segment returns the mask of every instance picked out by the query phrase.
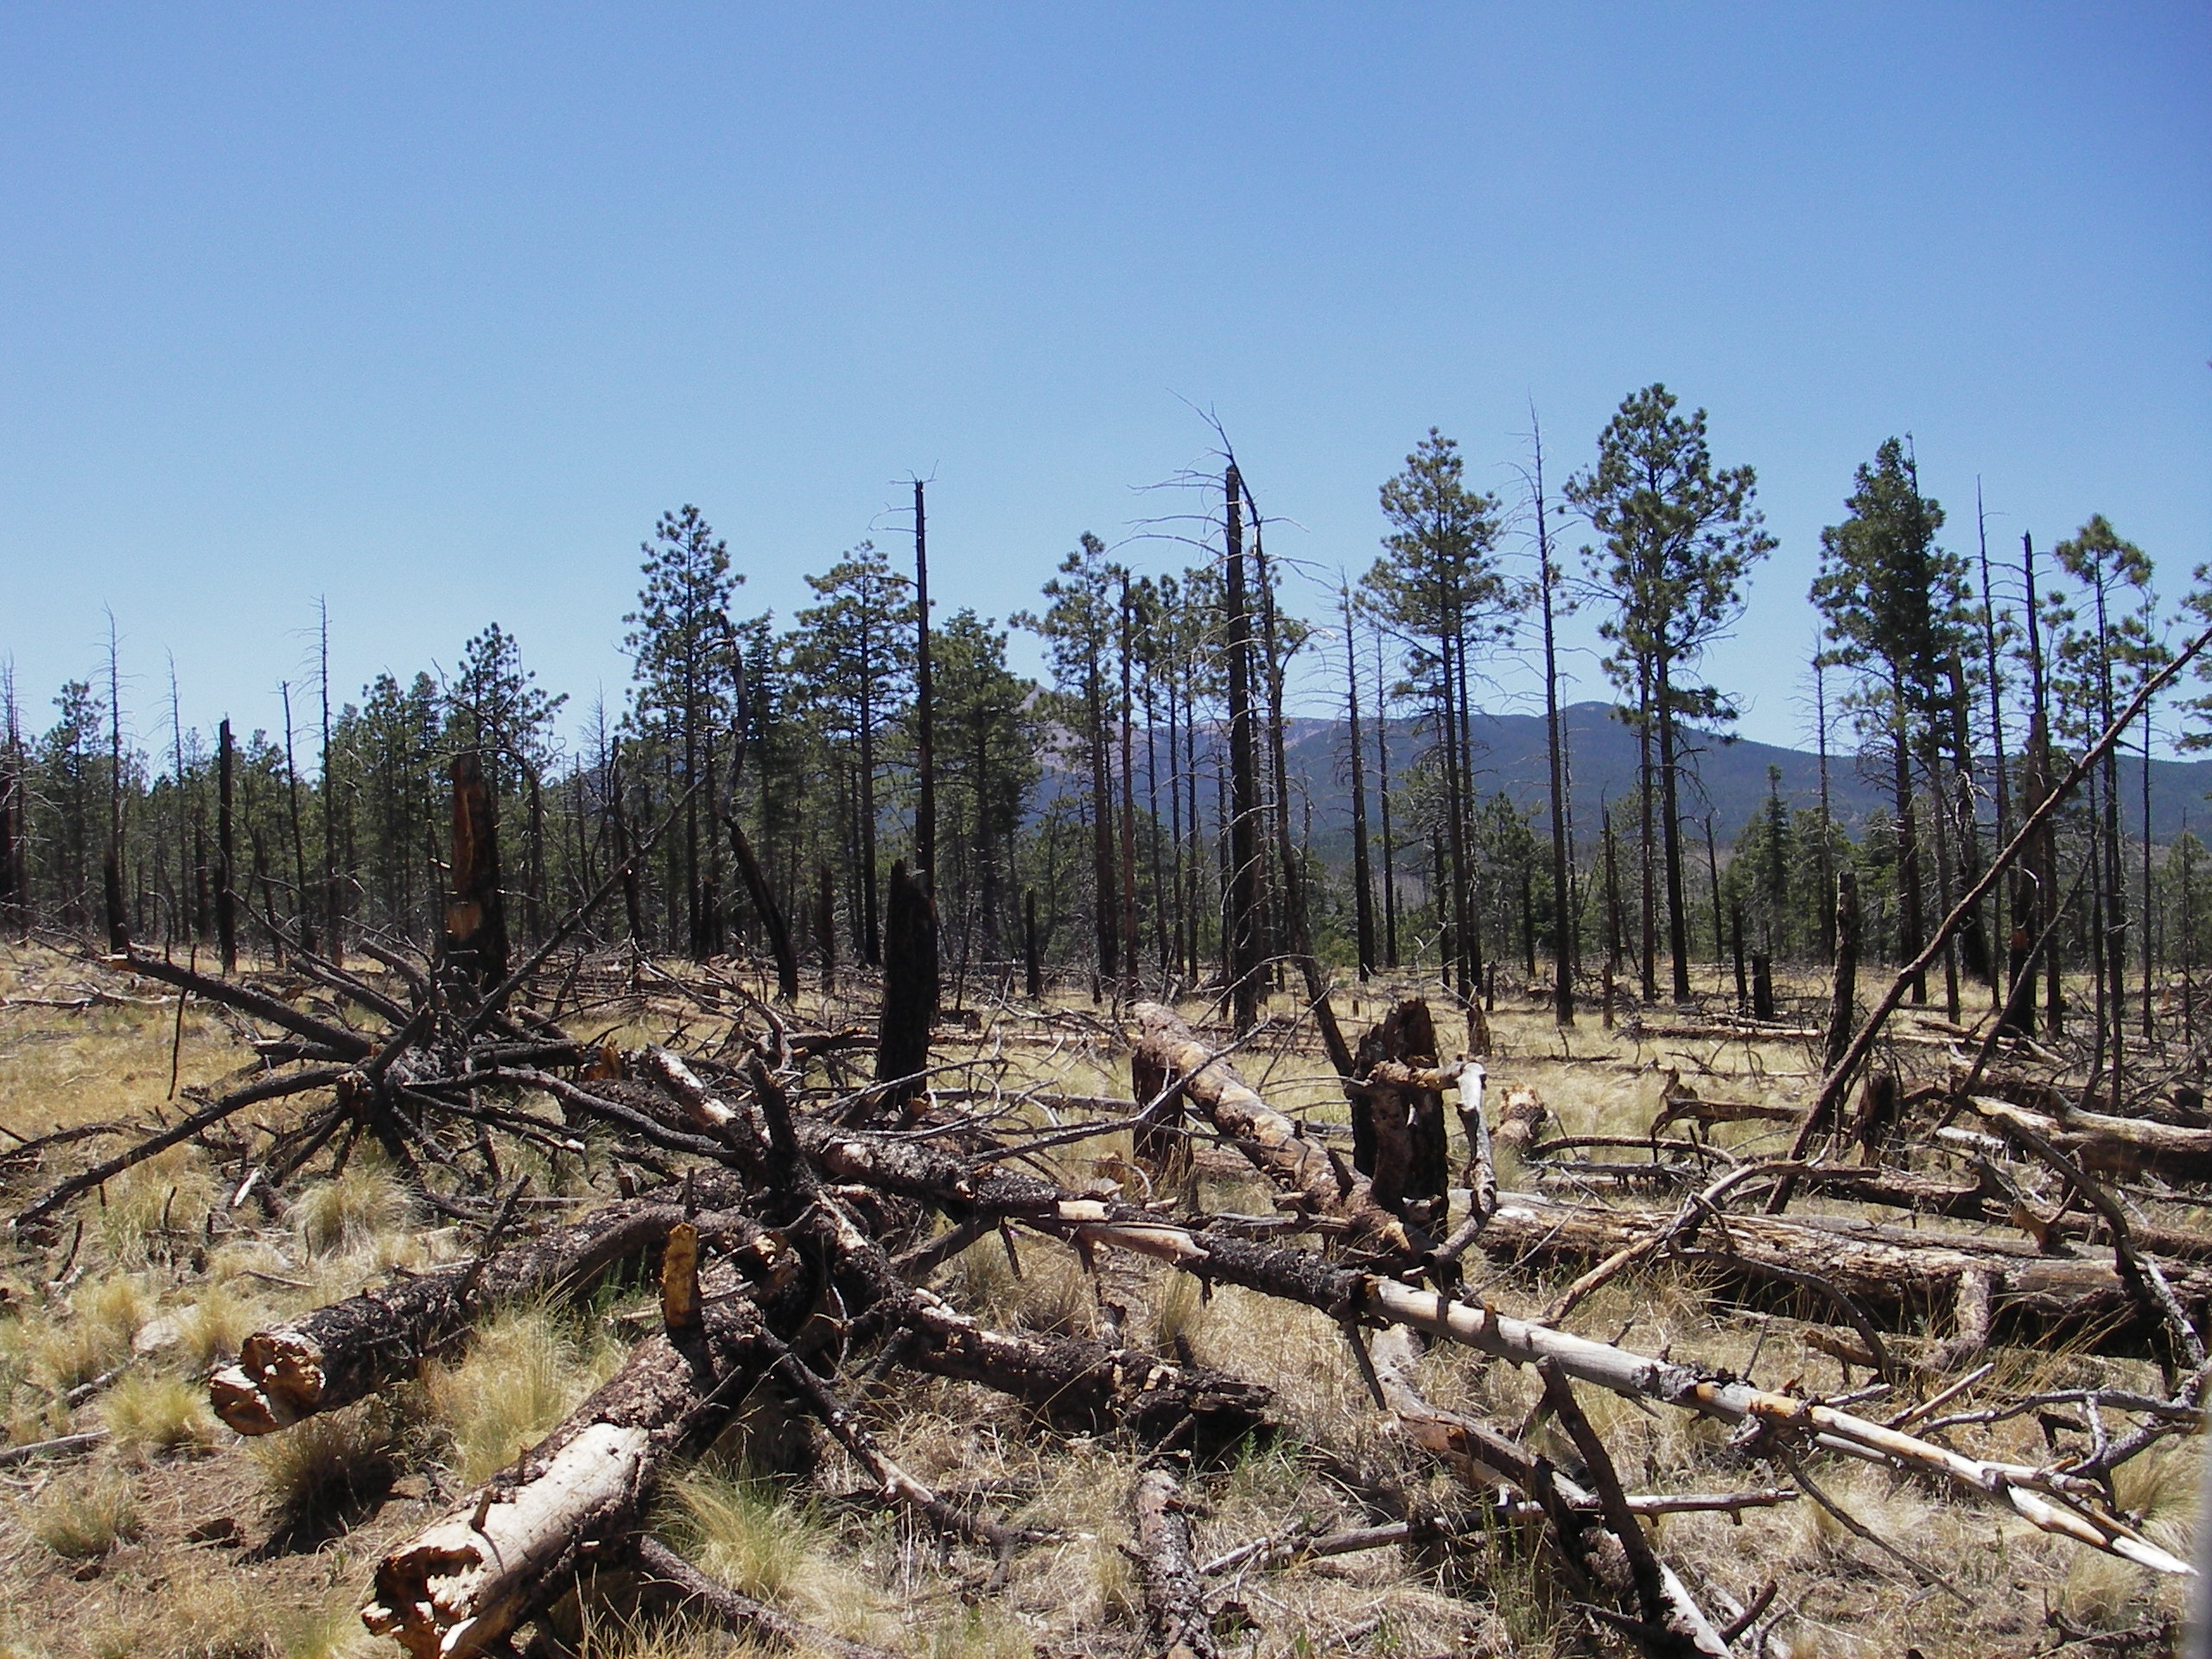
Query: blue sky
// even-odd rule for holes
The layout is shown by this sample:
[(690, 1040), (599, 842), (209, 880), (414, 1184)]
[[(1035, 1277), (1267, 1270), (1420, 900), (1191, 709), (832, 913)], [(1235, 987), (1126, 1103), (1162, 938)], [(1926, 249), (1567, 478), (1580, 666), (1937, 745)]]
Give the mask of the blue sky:
[[(2055, 541), (2097, 511), (2150, 550), (2177, 594), (2212, 538), (2212, 12), (2178, 7), (480, 7), (111, 8), (54, 4), (0, 11), (0, 638), (34, 727), (60, 680), (97, 670), (112, 607), (139, 731), (162, 729), (172, 654), (188, 722), (275, 723), (276, 680), (306, 674), (315, 597), (328, 596), (338, 684), (454, 659), (468, 632), (496, 618), (551, 686), (617, 701), (639, 543), (662, 508), (696, 501), (731, 542), (748, 607), (791, 614), (812, 571), (872, 531), (895, 546), (901, 478), (932, 474), (933, 588), (942, 604), (1008, 615), (1086, 528), (1116, 542), (1176, 503), (1141, 489), (1206, 458), (1205, 408), (1225, 423), (1287, 556), (1361, 569), (1381, 533), (1375, 487), (1432, 423), (1462, 441), (1476, 481), (1510, 493), (1535, 404), (1555, 479), (1582, 462), (1622, 395), (1656, 378), (1709, 410), (1717, 457), (1755, 465), (1777, 551), (1710, 672), (1745, 700), (1747, 734), (1795, 741), (1818, 533), (1881, 438), (1910, 430), (1955, 546), (1971, 550), (1977, 476), (1998, 548)], [(1124, 555), (1143, 569), (1182, 563), (1184, 550), (1139, 540)]]

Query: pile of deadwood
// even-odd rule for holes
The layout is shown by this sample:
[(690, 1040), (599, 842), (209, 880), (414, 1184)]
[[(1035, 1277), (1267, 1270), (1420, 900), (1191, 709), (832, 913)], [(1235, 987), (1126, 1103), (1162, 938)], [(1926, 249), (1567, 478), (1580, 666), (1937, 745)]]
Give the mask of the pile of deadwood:
[[(1503, 1528), (1547, 1558), (1611, 1638), (1659, 1654), (1733, 1652), (1764, 1613), (1657, 1554), (1643, 1516), (1825, 1498), (1802, 1464), (1816, 1450), (1903, 1470), (2157, 1573), (2190, 1572), (2118, 1507), (2113, 1471), (2201, 1420), (2212, 1235), (2142, 1222), (2138, 1198), (2183, 1199), (2212, 1176), (2212, 1128), (2078, 1110), (2050, 1088), (1979, 1065), (1909, 1092), (1879, 1068), (1830, 1130), (1807, 1122), (1795, 1156), (1753, 1163), (1708, 1140), (1703, 1128), (1777, 1109), (1702, 1099), (1676, 1080), (1645, 1139), (1554, 1138), (1532, 1091), (1490, 1083), (1481, 1058), (1442, 1056), (1427, 1005), (1404, 1000), (1359, 1039), (1344, 1088), (1350, 1147), (1275, 1109), (1238, 1075), (1236, 1048), (1154, 1003), (1127, 1009), (1129, 1097), (1039, 1103), (999, 1092), (972, 1059), (933, 1064), (912, 988), (887, 988), (880, 1028), (808, 1029), (728, 976), (668, 973), (630, 957), (608, 995), (660, 996), (689, 1009), (685, 1043), (620, 1050), (573, 1036), (594, 969), (541, 956), (489, 988), (391, 950), (372, 976), (296, 951), (285, 981), (213, 978), (140, 951), (111, 964), (245, 1017), (259, 1034), (260, 1071), (48, 1190), (16, 1218), (19, 1231), (58, 1236), (73, 1203), (163, 1148), (195, 1139), (236, 1168), (233, 1203), (281, 1191), (353, 1141), (373, 1141), (428, 1207), (474, 1228), (474, 1255), (253, 1334), (211, 1383), (219, 1414), (242, 1434), (270, 1434), (407, 1380), (428, 1355), (500, 1303), (581, 1292), (623, 1263), (658, 1274), (661, 1319), (615, 1375), (537, 1446), (380, 1562), (362, 1617), (415, 1656), (499, 1653), (569, 1590), (642, 1580), (766, 1641), (850, 1655), (866, 1651), (713, 1581), (645, 1530), (656, 1491), (764, 1384), (813, 1416), (913, 1523), (1002, 1561), (1043, 1538), (935, 1492), (885, 1455), (855, 1402), (900, 1370), (963, 1381), (1025, 1402), (1043, 1432), (1120, 1436), (1141, 1452), (1129, 1500), (1150, 1650), (1207, 1656), (1217, 1643), (1181, 1484), (1190, 1470), (1269, 1427), (1269, 1383), (1128, 1345), (989, 1328), (928, 1287), (935, 1268), (994, 1232), (1065, 1240), (1089, 1263), (1117, 1253), (1320, 1311), (1338, 1324), (1378, 1406), (1471, 1489), (1466, 1509), (1338, 1535), (1256, 1539), (1236, 1559), (1289, 1559)], [(1787, 1306), (1871, 1383), (1837, 1400), (1777, 1391), (1575, 1333), (1574, 1313), (1606, 1281), (1643, 1264), (1675, 1263), (1722, 1296)], [(1721, 1421), (1767, 1484), (1704, 1496), (1632, 1492), (1580, 1403), (1591, 1389)], [(1571, 1473), (1513, 1431), (1426, 1402), (1412, 1362), (1436, 1343), (1535, 1368), (1549, 1419), (1578, 1452)], [(2162, 1362), (2162, 1391), (2086, 1389), (1961, 1408), (1985, 1345), (2023, 1338)], [(571, 1224), (543, 1229), (499, 1151), (521, 1141), (590, 1165), (617, 1192)], [(1188, 1160), (1207, 1142), (1239, 1153), (1277, 1189), (1275, 1215), (1213, 1216), (1189, 1208)], [(1949, 1431), (2032, 1413), (2052, 1437), (2052, 1461), (2031, 1466), (1961, 1453)], [(1050, 1178), (1045, 1151), (1133, 1131), (1133, 1178), (1075, 1191)], [(1980, 1226), (1922, 1229), (1785, 1211), (1806, 1193)], [(1531, 1319), (1507, 1316), (1464, 1285), (1524, 1270), (1556, 1293)], [(1548, 1197), (1499, 1190), (1498, 1142)]]

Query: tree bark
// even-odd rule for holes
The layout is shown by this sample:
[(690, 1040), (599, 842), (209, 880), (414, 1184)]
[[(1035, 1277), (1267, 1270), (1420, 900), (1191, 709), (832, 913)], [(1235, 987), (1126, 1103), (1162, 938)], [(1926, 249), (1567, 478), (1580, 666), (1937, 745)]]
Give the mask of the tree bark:
[(1205, 1605), (1204, 1587), (1192, 1555), (1192, 1527), (1179, 1483), (1163, 1468), (1153, 1467), (1140, 1473), (1134, 1495), (1135, 1554), (1141, 1579), (1147, 1649), (1160, 1659), (1216, 1659), (1217, 1651)]
[(1376, 1203), (1428, 1227), (1446, 1195), (1450, 1179), (1448, 1140), (1441, 1095), (1433, 1089), (1396, 1086), (1395, 1079), (1377, 1079), (1378, 1070), (1394, 1063), (1396, 1067), (1436, 1067), (1439, 1045), (1430, 1010), (1424, 1000), (1408, 997), (1399, 1001), (1361, 1039), (1351, 1075), (1369, 1086), (1351, 1092), (1354, 1170), (1371, 1179)]
[(735, 813), (726, 814), (725, 821), (730, 835), (733, 852), (749, 898), (764, 926), (777, 968), (779, 993), (786, 1002), (795, 1002), (799, 990), (798, 967), (788, 924)]
[[(474, 1323), (489, 1307), (521, 1299), (576, 1290), (621, 1260), (655, 1251), (687, 1209), (673, 1194), (608, 1205), (582, 1221), (482, 1259), (416, 1276), (324, 1306), (292, 1323), (254, 1332), (244, 1340), (238, 1362), (213, 1373), (210, 1395), (218, 1416), (241, 1434), (261, 1435), (351, 1403), (408, 1376), (441, 1340)], [(696, 1173), (687, 1186), (691, 1201), (715, 1208), (737, 1201), (743, 1189), (726, 1171)]]
[(663, 1331), (642, 1340), (620, 1370), (516, 1464), (380, 1561), (361, 1618), (372, 1633), (395, 1638), (413, 1659), (456, 1659), (502, 1649), (508, 1631), (564, 1592), (576, 1567), (636, 1531), (669, 1465), (711, 1441), (779, 1351), (753, 1300), (741, 1294), (734, 1272), (710, 1278), (700, 1328), (679, 1339)]
[(505, 978), (509, 961), (493, 803), (477, 753), (472, 750), (456, 756), (451, 764), (452, 802), (448, 895), (445, 915), (445, 948), (461, 972), (479, 988), (487, 988)]
[[(874, 1077), (880, 1084), (918, 1077), (928, 1066), (931, 1019), (937, 1001), (936, 916), (931, 897), (909, 873), (904, 861), (895, 861), (890, 874), (885, 930), (884, 989)], [(920, 1091), (924, 1085), (918, 1080), (902, 1093), (899, 1103)]]
[(1338, 1169), (1324, 1146), (1304, 1135), (1299, 1125), (1266, 1103), (1228, 1064), (1199, 1042), (1178, 1014), (1160, 1004), (1146, 1002), (1130, 1010), (1140, 1027), (1139, 1048), (1160, 1077), (1183, 1079), (1183, 1090), (1219, 1132), (1230, 1138), (1247, 1158), (1310, 1213), (1340, 1217), (1351, 1224), (1354, 1236), (1373, 1249), (1413, 1255), (1427, 1249), (1427, 1240), (1416, 1241), (1408, 1224), (1378, 1201), (1373, 1185), (1364, 1177)]

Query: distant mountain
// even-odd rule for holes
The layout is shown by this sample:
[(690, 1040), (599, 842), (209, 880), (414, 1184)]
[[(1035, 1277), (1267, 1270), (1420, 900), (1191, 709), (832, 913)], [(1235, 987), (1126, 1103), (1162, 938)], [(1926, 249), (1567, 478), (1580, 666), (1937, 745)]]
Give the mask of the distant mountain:
[[(1688, 818), (1700, 823), (1710, 810), (1721, 846), (1727, 847), (1767, 799), (1770, 766), (1779, 768), (1781, 795), (1794, 809), (1815, 807), (1819, 798), (1819, 761), (1812, 753), (1686, 729), (1682, 808)], [(1601, 801), (1628, 797), (1635, 787), (1637, 745), (1634, 733), (1604, 702), (1578, 702), (1563, 711), (1570, 754), (1572, 808), (1579, 835), (1589, 835), (1600, 822)], [(1349, 861), (1350, 798), (1345, 726), (1340, 721), (1294, 718), (1285, 725), (1286, 764), (1311, 802), (1313, 835), (1322, 856), (1332, 863)], [(1473, 722), (1474, 785), (1479, 792), (1505, 791), (1524, 808), (1541, 811), (1549, 796), (1545, 722), (1540, 715), (1478, 715)], [(2202, 831), (2212, 822), (2212, 761), (2154, 761), (2151, 763), (2153, 838), (2166, 842), (2186, 823)], [(1881, 765), (1840, 753), (1830, 757), (1830, 800), (1836, 819), (1854, 832), (1889, 797)], [(1394, 780), (1408, 771), (1430, 744), (1425, 731), (1411, 719), (1390, 722), (1389, 747)], [(2124, 820), (2133, 834), (2140, 822), (2142, 761), (2123, 755), (2120, 766)], [(1365, 735), (1370, 814), (1375, 811), (1374, 737), (1370, 728)]]

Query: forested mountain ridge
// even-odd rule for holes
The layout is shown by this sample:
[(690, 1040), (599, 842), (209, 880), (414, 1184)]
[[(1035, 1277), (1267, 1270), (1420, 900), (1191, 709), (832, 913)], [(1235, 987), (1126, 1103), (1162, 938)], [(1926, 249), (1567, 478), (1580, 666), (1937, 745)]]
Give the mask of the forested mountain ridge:
[[(1815, 752), (1687, 729), (1685, 814), (1700, 820), (1710, 810), (1723, 849), (1767, 805), (1770, 766), (1780, 769), (1780, 798), (1794, 810), (1818, 810), (1820, 759)], [(1560, 709), (1569, 749), (1570, 809), (1580, 834), (1599, 824), (1604, 802), (1631, 799), (1637, 785), (1637, 738), (1613, 705), (1589, 700)], [(1286, 753), (1299, 790), (1312, 803), (1313, 843), (1332, 867), (1348, 858), (1350, 807), (1344, 721), (1294, 718), (1286, 723)], [(1474, 714), (1473, 784), (1482, 792), (1503, 791), (1525, 810), (1541, 814), (1548, 788), (1548, 747), (1541, 714)], [(2201, 831), (2212, 816), (2212, 761), (2152, 759), (2151, 765), (2152, 842), (2164, 846), (2185, 827)], [(1854, 834), (1887, 804), (1886, 755), (1835, 753), (1828, 761), (1830, 810), (1837, 823)], [(1421, 721), (1399, 717), (1389, 725), (1393, 771), (1409, 772), (1430, 746)], [(2120, 795), (2131, 828), (2139, 833), (2143, 760), (2139, 754), (2120, 760)]]

